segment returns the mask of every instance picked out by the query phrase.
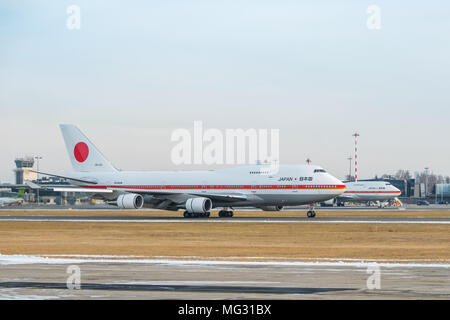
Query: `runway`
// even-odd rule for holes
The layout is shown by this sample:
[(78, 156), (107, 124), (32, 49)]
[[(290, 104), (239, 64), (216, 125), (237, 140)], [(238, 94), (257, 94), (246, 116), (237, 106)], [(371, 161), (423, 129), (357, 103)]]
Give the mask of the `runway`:
[(273, 223), (277, 224), (286, 223), (352, 223), (375, 224), (450, 224), (450, 218), (423, 218), (409, 217), (401, 218), (379, 217), (344, 217), (340, 218), (334, 217), (318, 217), (314, 218), (296, 217), (244, 217), (222, 218), (212, 217), (214, 218), (192, 218), (174, 217), (152, 216), (143, 217), (141, 216), (35, 216), (31, 215), (23, 216), (15, 216), (0, 216), (0, 221), (17, 221), (50, 222), (50, 221), (65, 222), (118, 223), (211, 223)]
[[(0, 256), (0, 265), (3, 272), (0, 284), (0, 299), (393, 299), (450, 299), (450, 264), (430, 265), (383, 263), (377, 265), (361, 261), (297, 262), (285, 264), (274, 261), (268, 263), (260, 262), (180, 260), (139, 260), (116, 257), (112, 258), (84, 256), (68, 258), (25, 256)], [(68, 266), (77, 266), (80, 271), (80, 290), (74, 289), (68, 286)], [(373, 266), (378, 266), (380, 281), (380, 288), (372, 288), (368, 283)]]

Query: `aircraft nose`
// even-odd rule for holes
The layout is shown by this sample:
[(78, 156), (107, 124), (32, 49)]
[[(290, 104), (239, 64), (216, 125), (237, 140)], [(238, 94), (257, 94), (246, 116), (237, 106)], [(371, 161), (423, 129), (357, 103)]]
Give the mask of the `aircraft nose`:
[(342, 181), (335, 177), (331, 175), (329, 175), (330, 185), (331, 183), (334, 187), (335, 185), (335, 191), (336, 196), (343, 194), (346, 190), (346, 186), (345, 185)]

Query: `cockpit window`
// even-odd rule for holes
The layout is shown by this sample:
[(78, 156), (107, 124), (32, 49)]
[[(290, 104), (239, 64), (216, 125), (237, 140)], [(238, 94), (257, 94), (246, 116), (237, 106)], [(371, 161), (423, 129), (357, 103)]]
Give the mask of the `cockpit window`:
[(386, 185), (391, 185), (391, 183), (386, 183)]
[(326, 173), (326, 170), (322, 169), (316, 169), (315, 168), (314, 173), (320, 173), (318, 172), (325, 173)]

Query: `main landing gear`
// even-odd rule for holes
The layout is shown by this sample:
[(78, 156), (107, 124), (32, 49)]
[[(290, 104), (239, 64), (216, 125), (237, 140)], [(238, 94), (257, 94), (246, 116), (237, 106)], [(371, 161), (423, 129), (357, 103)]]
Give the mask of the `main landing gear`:
[[(186, 211), (185, 210), (183, 216), (186, 218), (209, 218), (210, 216), (210, 212), (202, 213), (193, 213)], [(225, 210), (220, 210), (218, 213), (219, 217), (229, 217), (229, 218), (233, 217), (233, 211), (231, 210), (227, 210), (223, 209)]]
[(200, 213), (193, 213), (186, 211), (185, 211), (183, 215), (186, 218), (206, 218), (210, 217), (210, 212)]
[(218, 212), (219, 217), (231, 217), (229, 218), (233, 217), (233, 211), (229, 209), (233, 209), (230, 207), (223, 207), (223, 209)]
[(220, 210), (218, 214), (220, 218), (221, 217), (233, 217), (233, 211), (227, 210)]

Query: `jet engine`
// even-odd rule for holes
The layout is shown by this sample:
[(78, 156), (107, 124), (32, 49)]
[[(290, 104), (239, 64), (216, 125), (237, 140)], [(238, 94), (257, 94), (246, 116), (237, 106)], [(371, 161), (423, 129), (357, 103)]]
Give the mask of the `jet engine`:
[(263, 210), (264, 211), (281, 211), (283, 207), (284, 206), (264, 206), (259, 208)]
[(122, 209), (139, 209), (143, 207), (144, 201), (143, 197), (139, 194), (127, 193), (128, 194), (123, 194), (118, 196), (117, 201), (117, 206)]
[(189, 198), (186, 202), (185, 207), (186, 205), (186, 211), (190, 213), (205, 213), (210, 211), (212, 207), (212, 201), (208, 198), (200, 197), (196, 197), (198, 198)]

